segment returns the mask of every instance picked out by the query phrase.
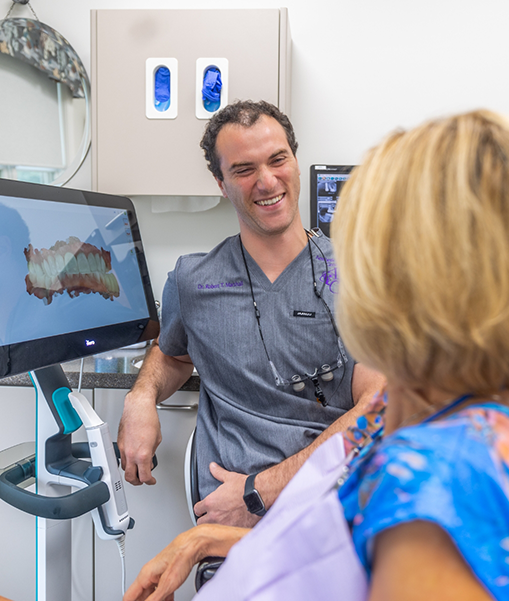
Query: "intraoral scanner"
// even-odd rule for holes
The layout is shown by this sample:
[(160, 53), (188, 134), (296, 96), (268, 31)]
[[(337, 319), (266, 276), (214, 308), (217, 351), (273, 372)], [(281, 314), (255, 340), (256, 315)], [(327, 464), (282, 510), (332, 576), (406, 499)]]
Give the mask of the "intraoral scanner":
[[(70, 519), (91, 512), (97, 535), (104, 540), (117, 540), (123, 558), (123, 540), (127, 530), (134, 526), (134, 520), (129, 516), (122, 478), (108, 426), (96, 413), (84, 395), (71, 391), (66, 376), (59, 365), (30, 372), (37, 394), (37, 411), (38, 433), (35, 454), (17, 462), (0, 475), (0, 498), (13, 506), (38, 517), (37, 555), (39, 567), (44, 566), (44, 570), (39, 570), (38, 599), (50, 601), (69, 600), (70, 588)], [(84, 425), (89, 443), (71, 443), (71, 435)], [(33, 493), (22, 487), (25, 482), (36, 477), (37, 491)]]

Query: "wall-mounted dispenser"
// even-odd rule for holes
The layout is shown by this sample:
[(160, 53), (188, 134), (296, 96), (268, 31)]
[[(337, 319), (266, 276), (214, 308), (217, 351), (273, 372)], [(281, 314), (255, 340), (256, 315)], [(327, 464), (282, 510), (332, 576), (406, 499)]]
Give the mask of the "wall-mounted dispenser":
[(224, 58), (198, 58), (196, 62), (196, 117), (199, 119), (208, 119), (212, 117), (214, 113), (223, 108), (228, 104), (228, 82), (229, 78), (228, 59)]
[(178, 61), (174, 58), (146, 58), (146, 75), (145, 80), (146, 92), (145, 96), (146, 100), (146, 117), (149, 119), (176, 119), (178, 112)]
[[(147, 200), (156, 211), (186, 207), (189, 211), (208, 208), (220, 202), (220, 191), (206, 165), (200, 143), (206, 123), (219, 108), (237, 99), (266, 100), (290, 115), (291, 43), (287, 8), (269, 9), (107, 9), (91, 10), (92, 142), (92, 186), (94, 190)], [(208, 87), (205, 91), (212, 98), (203, 99), (204, 78)], [(168, 72), (158, 71), (162, 67), (166, 67)], [(122, 89), (122, 101), (117, 100)], [(156, 94), (156, 83), (161, 85)]]

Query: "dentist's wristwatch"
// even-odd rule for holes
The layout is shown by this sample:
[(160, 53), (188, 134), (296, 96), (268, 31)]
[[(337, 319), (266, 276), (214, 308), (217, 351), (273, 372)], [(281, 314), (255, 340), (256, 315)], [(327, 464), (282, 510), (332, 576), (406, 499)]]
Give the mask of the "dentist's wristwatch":
[(243, 498), (247, 508), (247, 510), (251, 513), (261, 517), (267, 512), (263, 501), (260, 494), (254, 486), (254, 481), (257, 474), (257, 473), (250, 475), (246, 480)]

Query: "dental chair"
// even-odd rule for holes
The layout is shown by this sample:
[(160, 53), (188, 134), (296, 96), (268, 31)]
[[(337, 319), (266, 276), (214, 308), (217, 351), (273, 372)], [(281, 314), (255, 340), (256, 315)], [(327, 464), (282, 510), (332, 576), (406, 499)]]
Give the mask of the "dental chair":
[(198, 490), (197, 458), (195, 436), (195, 428), (191, 434), (187, 444), (184, 461), (184, 477), (186, 497), (188, 508), (193, 525), (196, 525), (198, 516), (195, 515), (194, 510), (194, 505), (200, 500)]
[[(185, 489), (188, 508), (193, 525), (196, 525), (198, 517), (194, 512), (194, 506), (200, 499), (198, 488), (197, 456), (196, 447), (195, 430), (193, 430), (187, 444), (184, 461), (184, 473)], [(195, 587), (197, 591), (209, 580), (213, 577), (217, 570), (222, 564), (225, 558), (221, 557), (210, 556), (205, 558), (198, 564), (195, 579)]]

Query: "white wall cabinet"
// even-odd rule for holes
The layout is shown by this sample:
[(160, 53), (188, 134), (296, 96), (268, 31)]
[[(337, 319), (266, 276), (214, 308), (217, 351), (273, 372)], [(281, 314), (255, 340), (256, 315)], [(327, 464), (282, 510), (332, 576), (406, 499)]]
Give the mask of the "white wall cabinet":
[[(92, 35), (91, 64), (93, 109), (92, 120), (92, 184), (94, 190), (122, 195), (218, 196), (218, 188), (207, 169), (199, 143), (207, 122), (197, 111), (197, 69), (203, 69), (199, 59), (212, 58), (227, 71), (227, 89), (228, 103), (238, 99), (267, 100), (289, 113), (290, 69), (290, 39), (287, 10), (283, 9), (125, 10), (91, 10)], [(178, 78), (178, 111), (169, 118), (148, 118), (146, 114), (146, 63), (151, 58), (159, 58), (162, 64), (179, 65), (173, 68)], [(163, 59), (171, 59), (176, 62), (168, 63)]]

